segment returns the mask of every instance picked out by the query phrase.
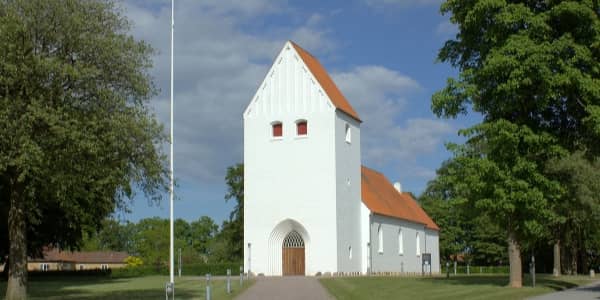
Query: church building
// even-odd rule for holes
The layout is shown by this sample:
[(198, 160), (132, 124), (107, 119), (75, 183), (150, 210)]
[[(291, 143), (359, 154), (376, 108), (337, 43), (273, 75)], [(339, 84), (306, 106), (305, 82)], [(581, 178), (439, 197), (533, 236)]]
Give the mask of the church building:
[(361, 119), (316, 58), (293, 42), (287, 41), (244, 113), (244, 270), (253, 274), (263, 274), (267, 276), (332, 274), (337, 275), (352, 275), (374, 273), (439, 273), (439, 228), (409, 193), (403, 193), (399, 183), (393, 184), (380, 172), (361, 165)]

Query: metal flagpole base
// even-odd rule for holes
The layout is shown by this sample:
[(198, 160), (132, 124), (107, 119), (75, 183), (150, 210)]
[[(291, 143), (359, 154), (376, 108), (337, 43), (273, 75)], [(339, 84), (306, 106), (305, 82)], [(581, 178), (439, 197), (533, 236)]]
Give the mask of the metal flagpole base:
[(168, 282), (166, 284), (165, 290), (165, 294), (166, 300), (172, 299), (176, 298), (174, 297), (175, 293), (174, 288), (174, 283)]

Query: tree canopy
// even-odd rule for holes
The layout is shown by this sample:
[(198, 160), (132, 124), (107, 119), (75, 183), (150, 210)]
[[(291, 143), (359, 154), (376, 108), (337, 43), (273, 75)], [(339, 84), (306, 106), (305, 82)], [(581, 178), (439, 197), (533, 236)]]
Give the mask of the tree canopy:
[(560, 205), (568, 199), (581, 199), (568, 187), (569, 183), (546, 167), (577, 152), (582, 152), (587, 165), (600, 156), (600, 8), (597, 0), (571, 1), (549, 0), (488, 0), (482, 1), (460, 0), (446, 0), (441, 7), (442, 13), (450, 15), (450, 20), (459, 27), (456, 37), (446, 42), (439, 52), (438, 60), (449, 63), (460, 71), (458, 78), (449, 78), (446, 87), (432, 95), (432, 111), (440, 117), (454, 118), (471, 110), (483, 115), (483, 123), (461, 132), (469, 138), (465, 145), (449, 147), (454, 153), (454, 171), (447, 176), (456, 178), (454, 189), (480, 212), (488, 214), (496, 224), (507, 231), (512, 286), (521, 286), (521, 247), (537, 243), (544, 239), (550, 241), (559, 237), (547, 237), (567, 219)]
[(158, 200), (166, 187), (167, 172), (160, 144), (167, 142), (162, 126), (156, 120), (147, 103), (156, 92), (148, 72), (151, 65), (152, 48), (144, 42), (135, 40), (129, 33), (130, 25), (118, 6), (111, 1), (71, 1), (16, 0), (0, 2), (0, 142), (0, 207), (7, 216), (6, 230), (1, 233), (9, 242), (0, 244), (9, 255), (9, 280), (6, 299), (23, 299), (26, 294), (26, 254), (35, 254), (42, 245), (58, 245), (65, 248), (78, 246), (84, 232), (93, 230), (116, 208), (124, 208), (137, 189), (151, 199)]

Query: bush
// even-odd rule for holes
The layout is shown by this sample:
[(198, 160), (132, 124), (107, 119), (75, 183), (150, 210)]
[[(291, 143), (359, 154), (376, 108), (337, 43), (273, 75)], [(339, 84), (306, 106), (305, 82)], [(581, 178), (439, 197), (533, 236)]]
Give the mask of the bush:
[[(231, 269), (231, 275), (239, 275), (240, 263), (235, 263), (230, 262), (230, 263), (199, 264), (184, 264), (182, 268), (182, 276), (202, 276), (208, 273), (217, 276), (226, 275), (227, 269)], [(134, 277), (154, 275), (168, 275), (169, 271), (168, 266), (162, 266), (158, 268), (155, 266), (146, 266), (128, 267), (112, 270), (112, 277)], [(178, 267), (175, 268), (175, 273), (178, 274)]]

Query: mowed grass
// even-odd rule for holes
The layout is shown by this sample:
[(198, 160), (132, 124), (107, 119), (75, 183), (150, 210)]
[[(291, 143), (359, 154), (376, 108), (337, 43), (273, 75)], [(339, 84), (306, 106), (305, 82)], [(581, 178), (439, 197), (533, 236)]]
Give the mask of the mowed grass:
[(444, 277), (415, 278), (399, 277), (359, 277), (325, 278), (319, 280), (337, 300), (350, 299), (409, 299), (413, 300), (422, 299), (483, 299), (487, 300), (502, 299), (522, 299), (533, 296), (562, 290), (592, 283), (597, 279), (593, 280), (584, 276), (562, 276), (557, 278), (544, 274), (536, 274), (536, 288), (531, 287), (531, 279), (527, 275), (524, 280), (524, 287), (519, 289), (507, 287), (508, 275), (491, 275), (451, 276), (449, 280)]
[[(28, 289), (28, 299), (82, 299), (86, 300), (97, 299), (112, 299), (117, 300), (124, 299), (128, 300), (137, 299), (165, 299), (165, 285), (168, 280), (168, 276), (147, 276), (143, 277), (115, 279), (105, 278), (85, 278), (69, 277), (34, 279), (29, 282)], [(175, 278), (176, 299), (205, 299), (206, 283), (205, 277), (198, 277), (185, 276)], [(252, 282), (244, 281), (244, 286), (240, 289), (239, 277), (232, 277), (232, 294), (226, 294), (226, 281), (222, 279), (211, 280), (211, 299), (232, 299), (252, 284)], [(0, 298), (4, 297), (6, 289), (6, 282), (0, 282)]]

